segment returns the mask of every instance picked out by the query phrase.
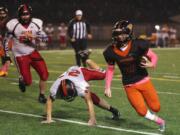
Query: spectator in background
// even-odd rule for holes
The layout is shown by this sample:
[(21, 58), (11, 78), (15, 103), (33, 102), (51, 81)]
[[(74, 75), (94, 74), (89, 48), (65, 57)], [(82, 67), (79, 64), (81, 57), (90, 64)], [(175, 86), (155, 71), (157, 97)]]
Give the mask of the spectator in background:
[(79, 66), (81, 66), (81, 61), (82, 59), (83, 66), (86, 67), (86, 61), (88, 58), (89, 53), (87, 49), (87, 39), (92, 39), (92, 37), (89, 23), (82, 18), (83, 16), (83, 12), (80, 10), (76, 10), (75, 15), (75, 16), (69, 23), (68, 29), (68, 33), (70, 40), (71, 44), (75, 51), (76, 63)]
[(54, 32), (54, 28), (52, 24), (50, 23), (46, 25), (48, 26), (45, 27), (45, 32), (47, 33), (48, 37), (48, 49), (51, 48), (53, 48), (52, 40)]
[(177, 42), (177, 36), (176, 33), (177, 35), (177, 30), (175, 28), (171, 27), (170, 26), (169, 33), (169, 38), (171, 46), (174, 46)]
[(169, 29), (167, 25), (163, 25), (165, 26), (162, 26), (161, 33), (162, 35), (163, 47), (168, 47), (169, 33)]
[(58, 28), (58, 36), (60, 47), (61, 49), (65, 49), (67, 45), (66, 42), (67, 36), (66, 38), (67, 34), (67, 29), (68, 29), (66, 25), (64, 25), (66, 24), (62, 22)]
[(162, 36), (161, 29), (159, 25), (155, 25), (156, 35), (156, 42), (155, 40), (156, 47), (163, 47), (163, 43)]

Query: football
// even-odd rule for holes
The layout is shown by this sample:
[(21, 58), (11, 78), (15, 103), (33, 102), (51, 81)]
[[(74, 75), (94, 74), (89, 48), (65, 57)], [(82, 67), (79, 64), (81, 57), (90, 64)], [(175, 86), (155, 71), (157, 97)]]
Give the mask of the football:
[(141, 63), (146, 63), (151, 61), (149, 57), (147, 56), (142, 56), (141, 59)]

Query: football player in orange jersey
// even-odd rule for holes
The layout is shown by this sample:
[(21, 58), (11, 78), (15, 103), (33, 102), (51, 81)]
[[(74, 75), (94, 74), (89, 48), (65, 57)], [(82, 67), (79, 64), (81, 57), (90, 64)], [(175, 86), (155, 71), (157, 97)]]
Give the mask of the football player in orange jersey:
[(111, 89), (110, 89), (115, 63), (117, 64), (121, 72), (123, 85), (129, 101), (139, 115), (144, 117), (156, 123), (160, 126), (160, 131), (165, 131), (165, 121), (154, 113), (152, 112), (159, 112), (160, 108), (160, 104), (158, 96), (156, 90), (153, 85), (151, 81), (146, 68), (155, 68), (157, 61), (157, 57), (155, 53), (149, 48), (149, 44), (145, 40), (139, 39), (133, 39), (133, 26), (130, 22), (125, 20), (121, 20), (116, 23), (113, 28), (112, 32), (112, 36), (113, 42), (107, 47), (103, 53), (105, 59), (108, 65), (106, 73), (106, 79), (105, 94), (107, 97), (111, 97)]

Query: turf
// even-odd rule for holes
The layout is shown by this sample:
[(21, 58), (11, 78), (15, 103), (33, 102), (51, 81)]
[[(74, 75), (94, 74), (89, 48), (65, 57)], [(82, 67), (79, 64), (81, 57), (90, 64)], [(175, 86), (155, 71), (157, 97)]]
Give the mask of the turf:
[[(179, 129), (180, 121), (180, 76), (180, 49), (155, 49), (154, 51), (158, 54), (159, 58), (158, 67), (154, 70), (149, 70), (150, 75), (159, 95), (161, 103), (161, 110), (158, 114), (166, 120), (167, 124), (166, 132), (163, 134), (170, 135), (176, 135), (180, 134), (180, 127)], [(134, 133), (111, 130), (94, 127), (90, 128), (90, 127), (74, 124), (57, 121), (57, 122), (50, 125), (41, 124), (42, 119), (0, 112), (0, 135), (54, 135), (58, 134), (69, 135), (76, 135), (80, 134), (87, 135), (105, 135), (109, 134), (116, 135), (120, 134), (123, 135), (133, 135)], [(116, 68), (115, 76), (112, 85), (112, 98), (110, 99), (106, 98), (103, 93), (104, 89), (104, 81), (90, 82), (92, 91), (96, 92), (101, 97), (108, 101), (112, 105), (118, 108), (122, 114), (122, 118), (118, 121), (114, 121), (108, 118), (112, 115), (110, 113), (96, 107), (95, 110), (98, 124), (114, 127), (126, 129), (136, 130), (144, 132), (148, 132), (159, 133), (155, 124), (144, 119), (137, 115), (133, 108), (130, 105), (127, 99), (120, 80), (119, 77), (119, 70)], [(35, 71), (32, 69), (33, 79), (33, 83), (24, 94), (20, 92), (17, 85), (18, 74), (14, 65), (10, 67), (9, 75), (4, 78), (0, 78), (0, 109), (5, 110), (42, 115), (44, 114), (45, 106), (37, 102), (39, 90), (38, 92), (38, 77)], [(47, 86), (46, 96), (49, 94), (49, 89), (53, 81), (64, 71), (70, 66), (75, 65), (74, 56), (74, 52), (71, 50), (65, 50), (61, 51), (43, 51), (41, 52), (47, 64), (50, 74)], [(86, 105), (82, 99), (78, 97), (76, 100), (70, 103), (60, 100), (55, 100), (53, 107), (53, 115), (54, 117), (78, 121), (87, 122), (88, 116)], [(93, 50), (91, 58), (98, 63), (101, 67), (105, 68), (106, 65), (102, 55), (102, 49)]]

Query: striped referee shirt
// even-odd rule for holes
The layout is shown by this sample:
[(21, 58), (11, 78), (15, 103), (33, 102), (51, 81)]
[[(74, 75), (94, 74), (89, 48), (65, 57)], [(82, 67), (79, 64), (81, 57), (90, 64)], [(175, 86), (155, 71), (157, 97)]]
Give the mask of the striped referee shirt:
[(90, 28), (89, 22), (88, 24), (85, 20), (83, 20), (77, 21), (76, 19), (72, 19), (69, 24), (68, 29), (68, 33), (70, 38), (79, 39), (85, 39), (87, 38), (87, 34), (90, 34), (91, 33)]

